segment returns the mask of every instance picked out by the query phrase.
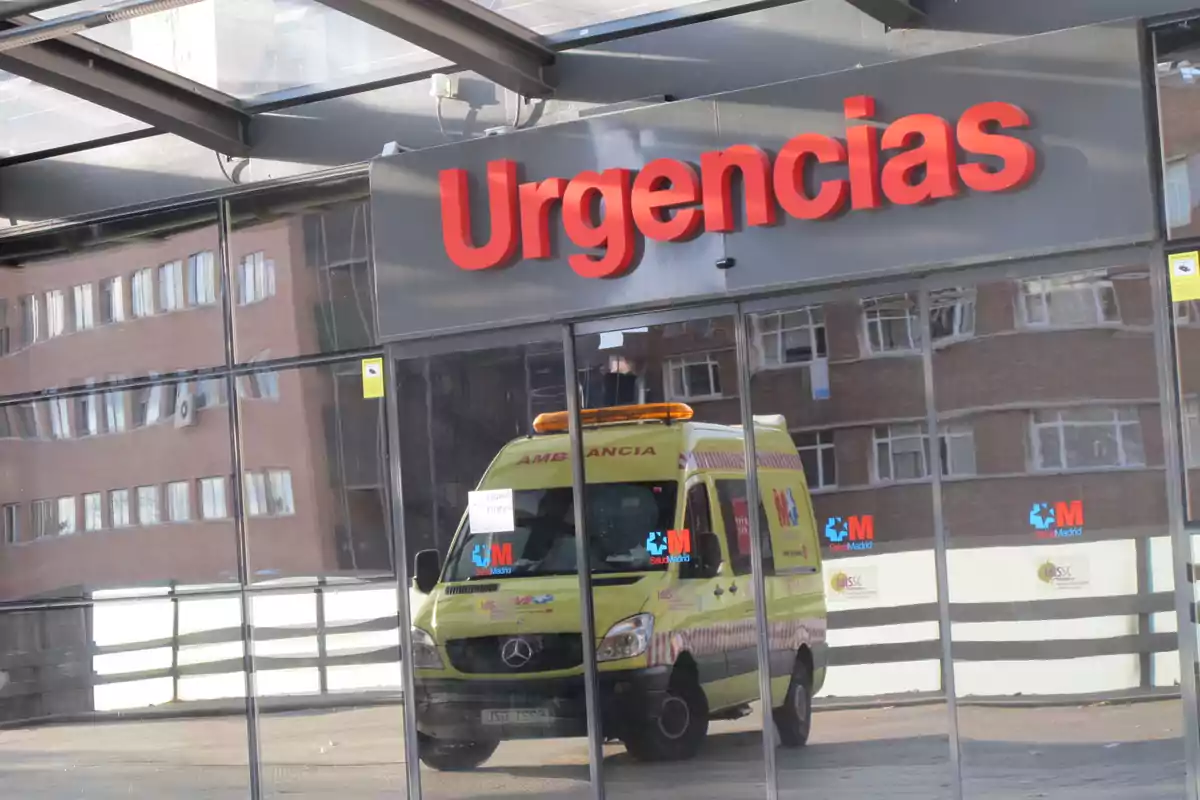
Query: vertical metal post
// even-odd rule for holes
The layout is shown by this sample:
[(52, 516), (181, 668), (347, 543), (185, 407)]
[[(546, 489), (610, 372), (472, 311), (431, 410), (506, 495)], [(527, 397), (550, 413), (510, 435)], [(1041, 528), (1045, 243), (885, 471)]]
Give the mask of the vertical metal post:
[(385, 350), (384, 371), (389, 472), (391, 477), (389, 497), (393, 538), (394, 566), (397, 582), (402, 678), (402, 703), (408, 800), (420, 800), (422, 794), (415, 701), (415, 679), (410, 656), (412, 651), (411, 612), (409, 605), (410, 584), (407, 571), (407, 557), (400, 447), (399, 382), (393, 370), (399, 356), (395, 346), (390, 346)]
[[(1152, 577), (1152, 569), (1149, 539), (1140, 536), (1134, 540), (1135, 550), (1136, 590), (1139, 601), (1153, 594)], [(1154, 653), (1144, 651), (1138, 653), (1139, 669), (1139, 687), (1143, 689), (1152, 689), (1154, 685)], [(1142, 611), (1136, 616), (1136, 630), (1139, 636), (1146, 636), (1154, 631), (1152, 614)]]
[(580, 400), (577, 382), (575, 339), (572, 326), (563, 326), (562, 334), (568, 417), (569, 448), (572, 477), (578, 580), (580, 600), (581, 629), (587, 721), (590, 787), (592, 800), (604, 800), (605, 790), (603, 779), (603, 730), (599, 698), (598, 672), (595, 657), (595, 634), (589, 540), (586, 528), (586, 491), (585, 454), (580, 416)]
[(318, 675), (319, 685), (319, 694), (323, 696), (328, 694), (327, 635), (325, 593), (325, 578), (318, 578), (318, 585), (315, 590), (316, 613)]
[(942, 686), (947, 708), (950, 764), (952, 775), (952, 797), (956, 800), (963, 800), (963, 789), (960, 737), (958, 723), (955, 671), (952, 648), (952, 631), (948, 566), (948, 533), (945, 529), (941, 478), (942, 472), (938, 418), (935, 390), (932, 337), (930, 323), (931, 304), (928, 289), (922, 288), (919, 292), (918, 308), (920, 329), (922, 338), (922, 359), (931, 480), (933, 531), (941, 659)]
[(1180, 427), (1180, 394), (1177, 343), (1175, 337), (1174, 315), (1168, 288), (1166, 254), (1160, 246), (1150, 252), (1150, 281), (1153, 303), (1156, 356), (1163, 432), (1168, 529), (1172, 545), (1172, 567), (1180, 662), (1180, 680), (1182, 693), (1188, 800), (1196, 800), (1200, 795), (1197, 771), (1200, 761), (1200, 710), (1197, 705), (1197, 634), (1193, 611), (1195, 604), (1189, 568), (1193, 558), (1190, 534), (1185, 523), (1186, 472)]
[(762, 722), (762, 739), (767, 800), (778, 800), (775, 730), (772, 712), (773, 702), (771, 687), (771, 648), (763, 554), (763, 536), (770, 534), (761, 529), (761, 517), (757, 508), (762, 501), (757, 478), (757, 454), (752, 405), (749, 342), (746, 317), (739, 306), (735, 313), (736, 343), (740, 412), (744, 436), (744, 447), (746, 470), (746, 488), (749, 512), (752, 578), (755, 619), (758, 645), (756, 649)]
[(253, 633), (252, 608), (248, 591), (251, 577), (244, 497), (241, 431), (236, 379), (231, 370), (236, 361), (236, 350), (233, 293), (234, 289), (230, 239), (232, 226), (228, 200), (221, 200), (218, 206), (218, 224), (224, 322), (226, 371), (225, 380), (229, 419), (232, 475), (231, 490), (236, 541), (243, 654), (242, 659), (245, 678), (251, 800), (263, 798), (261, 767), (260, 722), (253, 654)]
[(170, 590), (170, 595), (172, 607), (172, 643), (171, 647), (172, 697), (173, 702), (179, 702), (179, 693), (180, 675), (179, 671), (180, 641), (180, 607), (176, 581), (171, 581)]

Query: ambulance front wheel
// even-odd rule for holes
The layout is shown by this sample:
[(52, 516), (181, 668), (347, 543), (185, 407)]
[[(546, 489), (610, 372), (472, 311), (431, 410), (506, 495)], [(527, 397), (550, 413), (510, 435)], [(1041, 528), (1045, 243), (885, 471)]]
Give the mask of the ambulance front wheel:
[(420, 760), (430, 768), (440, 771), (467, 771), (477, 768), (489, 759), (499, 746), (499, 740), (488, 738), (467, 741), (463, 740), (437, 739), (418, 732), (418, 745)]
[(812, 717), (813, 676), (812, 668), (803, 654), (797, 658), (789, 687), (782, 707), (773, 709), (773, 715), (781, 743), (784, 747), (797, 748), (806, 745), (811, 731)]
[(624, 743), (629, 754), (638, 761), (646, 762), (686, 760), (695, 756), (708, 733), (709, 709), (706, 696), (693, 673), (677, 673), (673, 676), (671, 684), (653, 716), (625, 738)]

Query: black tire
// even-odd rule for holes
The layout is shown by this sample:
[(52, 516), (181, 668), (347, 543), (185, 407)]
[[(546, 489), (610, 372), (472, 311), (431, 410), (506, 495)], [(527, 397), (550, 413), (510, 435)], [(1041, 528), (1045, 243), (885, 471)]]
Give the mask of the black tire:
[(784, 705), (773, 710), (773, 717), (778, 731), (781, 744), (789, 749), (806, 746), (811, 729), (812, 713), (813, 678), (811, 669), (804, 658), (797, 657), (792, 678), (784, 701)]
[(467, 771), (477, 768), (489, 759), (499, 746), (499, 739), (481, 739), (472, 741), (437, 739), (418, 733), (418, 743), (420, 760), (430, 768), (440, 771)]
[(640, 729), (630, 734), (624, 741), (627, 750), (634, 759), (644, 762), (679, 761), (694, 758), (707, 736), (709, 720), (709, 709), (706, 695), (693, 676), (681, 675), (674, 679), (668, 693), (655, 713), (643, 723)]

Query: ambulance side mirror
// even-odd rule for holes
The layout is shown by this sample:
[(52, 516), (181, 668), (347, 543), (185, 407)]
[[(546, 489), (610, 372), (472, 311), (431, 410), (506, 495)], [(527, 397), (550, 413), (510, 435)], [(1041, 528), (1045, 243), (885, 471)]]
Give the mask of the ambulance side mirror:
[(696, 577), (712, 578), (717, 576), (723, 559), (720, 540), (716, 534), (711, 532), (702, 532), (696, 535), (696, 543), (699, 566), (699, 573)]
[(426, 549), (418, 552), (415, 557), (414, 566), (414, 571), (416, 588), (423, 594), (429, 594), (436, 586), (439, 578), (441, 566), (439, 552), (435, 549)]

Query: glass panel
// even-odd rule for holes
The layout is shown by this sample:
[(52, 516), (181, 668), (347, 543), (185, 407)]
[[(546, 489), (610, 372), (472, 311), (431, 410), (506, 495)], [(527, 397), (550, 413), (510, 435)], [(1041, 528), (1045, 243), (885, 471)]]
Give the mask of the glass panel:
[(548, 35), (570, 30), (584, 36), (588, 35), (593, 27), (616, 23), (643, 15), (670, 12), (683, 16), (687, 14), (690, 6), (703, 5), (700, 0), (608, 0), (474, 0), (479, 4), (543, 35)]
[(0, 738), (0, 759), (7, 763), (0, 795), (7, 798), (92, 797), (203, 797), (218, 800), (244, 800), (250, 793), (240, 608), (237, 596), (172, 598), (165, 587), (159, 596), (130, 602), (101, 602), (81, 606), (0, 612), (0, 723), (6, 731)]
[(217, 252), (218, 242), (214, 207), (204, 207), (155, 216), (116, 220), (29, 237), (13, 243), (6, 266), (20, 267), (0, 269), (0, 295), (6, 308), (4, 335), (0, 337), (0, 384), (7, 394), (217, 366), (224, 363), (224, 319), (220, 306), (192, 307), (171, 285), (180, 259)]
[[(943, 436), (973, 432), (975, 473), (943, 482), (943, 508), (947, 534), (953, 649), (966, 800), (991, 798), (1012, 790), (1014, 775), (1036, 787), (1041, 798), (1073, 798), (1119, 782), (1136, 796), (1182, 797), (1185, 779), (1180, 678), (1160, 407), (1157, 395), (1151, 285), (1144, 266), (1026, 279), (991, 274), (971, 281), (980, 311), (975, 337), (936, 348), (933, 358), (936, 404)], [(1048, 327), (1027, 326), (1018, 299), (1033, 286), (1048, 300)], [(1121, 334), (1100, 328), (1105, 308), (1120, 308)]]
[(1194, 133), (1197, 115), (1200, 110), (1200, 36), (1195, 27), (1193, 19), (1155, 31), (1157, 89), (1164, 176), (1163, 182), (1167, 229), (1171, 238), (1182, 238), (1200, 235), (1200, 188), (1197, 184), (1197, 171), (1200, 166), (1200, 143)]
[(13, 157), (76, 144), (94, 139), (128, 133), (146, 128), (145, 124), (116, 112), (22, 77), (0, 70), (0, 98), (5, 110), (4, 126), (0, 126), (0, 157)]
[[(244, 100), (286, 91), (347, 86), (387, 76), (398, 76), (447, 63), (442, 58), (313, 0), (206, 0), (181, 7), (116, 22), (86, 31), (82, 35), (194, 81)], [(111, 0), (84, 0), (40, 13), (44, 19), (113, 5)]]
[[(392, 542), (386, 500), (386, 438), (384, 399), (364, 399), (361, 360), (237, 376), (239, 415), (242, 426), (243, 480), (251, 582), (335, 577), (366, 578), (393, 576)], [(210, 510), (215, 514), (225, 509), (225, 485), (213, 484), (210, 488)]]
[[(121, 390), (94, 390), (46, 401), (1, 406), (0, 463), (21, 465), (0, 475), (0, 505), (16, 507), (17, 537), (0, 550), (0, 601), (56, 597), (88, 597), (101, 589), (112, 595), (170, 583), (197, 584), (229, 582), (237, 580), (237, 551), (234, 527), (228, 515), (202, 519), (191, 513), (192, 493), (204, 478), (231, 474), (228, 410), (219, 407), (184, 413), (179, 409), (180, 384), (156, 384), (150, 387)], [(112, 424), (93, 434), (73, 424), (90, 407)], [(139, 398), (149, 398), (154, 413), (133, 413)]]
[[(593, 595), (605, 736), (621, 742), (639, 772), (625, 772), (615, 756), (605, 774), (609, 796), (628, 796), (651, 780), (669, 782), (672, 793), (697, 797), (761, 796), (765, 792), (750, 513), (766, 519), (763, 504), (748, 497), (737, 376), (736, 329), (733, 317), (719, 317), (581, 336), (576, 341), (578, 366), (590, 375), (618, 369), (641, 386), (640, 403), (686, 402), (694, 416), (688, 421), (639, 418), (605, 425), (602, 409), (622, 403), (614, 391), (589, 393), (584, 403), (588, 536), (595, 563)], [(689, 391), (680, 396), (675, 382), (666, 382), (679, 363), (701, 377), (686, 384)], [(783, 432), (775, 444), (799, 461), (793, 441)], [(763, 560), (773, 564), (768, 539)], [(806, 492), (798, 469), (796, 491)]]
[(361, 178), (234, 200), (231, 207), (235, 227), (230, 242), (236, 358), (241, 363), (363, 348), (374, 344), (375, 316), (373, 278), (368, 239), (369, 224), (366, 180)]
[[(804, 382), (775, 369), (752, 372), (751, 397), (759, 452), (758, 477), (774, 545), (776, 578), (768, 580), (768, 609), (776, 628), (772, 633), (774, 722), (781, 746), (776, 755), (780, 798), (906, 796), (937, 799), (952, 797), (947, 717), (941, 671), (930, 464), (918, 294), (869, 292), (864, 296), (843, 296), (821, 305), (828, 343), (828, 362), (811, 366)], [(819, 430), (834, 480), (811, 498), (793, 472), (798, 465), (786, 455), (781, 432)], [(955, 302), (944, 302), (945, 337), (968, 335), (971, 329), (956, 327)]]
[[(582, 652), (571, 469), (567, 436), (560, 431), (534, 435), (533, 420), (540, 411), (559, 411), (566, 391), (561, 348), (557, 341), (397, 361), (392, 386), (398, 393), (406, 556), (415, 574), (412, 602), (415, 702), (425, 798), (467, 798), (548, 792), (557, 797), (588, 797), (587, 719), (582, 676)], [(633, 478), (616, 502), (630, 514), (659, 515), (650, 476)], [(593, 553), (597, 571), (620, 571), (636, 553), (616, 543)]]
[(308, 798), (406, 797), (398, 607), (399, 591), (395, 582), (355, 587), (331, 581), (323, 585), (250, 595), (256, 694), (259, 700), (259, 744), (265, 797)]

